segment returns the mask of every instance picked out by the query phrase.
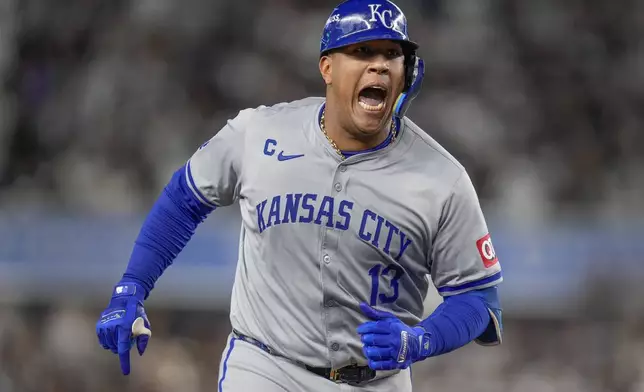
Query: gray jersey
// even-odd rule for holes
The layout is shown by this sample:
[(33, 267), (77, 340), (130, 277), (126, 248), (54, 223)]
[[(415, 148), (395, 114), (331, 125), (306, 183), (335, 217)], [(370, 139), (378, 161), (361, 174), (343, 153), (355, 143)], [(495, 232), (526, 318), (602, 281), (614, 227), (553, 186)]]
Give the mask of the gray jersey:
[(474, 188), (464, 168), (436, 142), (405, 117), (401, 124), (397, 138), (386, 148), (353, 156), (343, 161), (325, 138), (318, 123), (323, 98), (309, 98), (300, 101), (244, 110), (195, 153), (186, 167), (191, 188), (204, 203), (219, 207), (239, 201), (242, 219), (238, 264), (231, 300), (231, 323), (235, 329), (259, 340), (285, 356), (309, 365), (339, 368), (351, 363), (366, 364), (356, 327), (367, 320), (359, 311), (359, 303), (364, 302), (393, 313), (409, 325), (420, 322), (429, 285), (428, 276), (443, 296), (496, 285), (502, 280), (501, 271)]

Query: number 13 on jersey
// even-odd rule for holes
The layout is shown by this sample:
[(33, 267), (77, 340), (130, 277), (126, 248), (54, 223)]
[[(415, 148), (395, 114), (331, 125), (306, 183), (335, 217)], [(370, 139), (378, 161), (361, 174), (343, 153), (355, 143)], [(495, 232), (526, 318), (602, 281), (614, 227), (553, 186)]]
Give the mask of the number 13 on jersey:
[[(374, 306), (379, 303), (383, 304), (395, 302), (399, 295), (399, 280), (402, 276), (404, 272), (400, 266), (393, 264), (384, 267), (379, 264), (374, 266), (368, 271), (371, 278), (371, 288), (370, 305)], [(380, 285), (380, 277), (383, 277), (388, 283), (381, 288)]]

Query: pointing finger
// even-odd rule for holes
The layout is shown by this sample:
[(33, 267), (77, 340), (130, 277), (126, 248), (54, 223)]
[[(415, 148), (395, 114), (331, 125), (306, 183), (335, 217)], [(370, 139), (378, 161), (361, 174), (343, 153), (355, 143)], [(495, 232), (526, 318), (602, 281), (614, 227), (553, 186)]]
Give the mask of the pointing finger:
[(130, 357), (131, 339), (132, 335), (130, 331), (120, 326), (118, 328), (118, 354), (122, 372), (124, 375), (128, 375), (130, 372)]

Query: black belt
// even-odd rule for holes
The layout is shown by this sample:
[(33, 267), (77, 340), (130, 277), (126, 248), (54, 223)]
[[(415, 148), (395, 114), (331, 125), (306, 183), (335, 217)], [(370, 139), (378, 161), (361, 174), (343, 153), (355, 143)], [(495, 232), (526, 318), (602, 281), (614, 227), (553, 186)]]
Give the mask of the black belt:
[[(344, 383), (359, 384), (374, 379), (376, 376), (376, 371), (366, 366), (351, 365), (338, 369), (307, 366), (309, 365), (303, 365), (307, 370), (322, 377), (337, 383)], [(233, 333), (238, 339), (252, 344), (270, 354), (280, 356), (273, 349), (261, 342), (251, 337), (244, 335), (233, 329)]]
[(337, 369), (317, 367), (313, 367), (305, 365), (306, 369), (313, 373), (335, 382), (340, 382), (357, 384), (374, 379), (376, 376), (376, 371), (366, 366), (350, 365)]

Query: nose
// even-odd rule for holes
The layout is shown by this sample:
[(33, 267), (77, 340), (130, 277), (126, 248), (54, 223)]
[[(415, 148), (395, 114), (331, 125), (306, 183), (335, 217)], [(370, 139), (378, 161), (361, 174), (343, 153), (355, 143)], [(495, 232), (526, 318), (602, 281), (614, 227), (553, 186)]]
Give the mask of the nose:
[(372, 62), (369, 67), (369, 72), (371, 73), (375, 73), (379, 75), (388, 75), (389, 73), (389, 65), (387, 61), (383, 58), (379, 57)]

